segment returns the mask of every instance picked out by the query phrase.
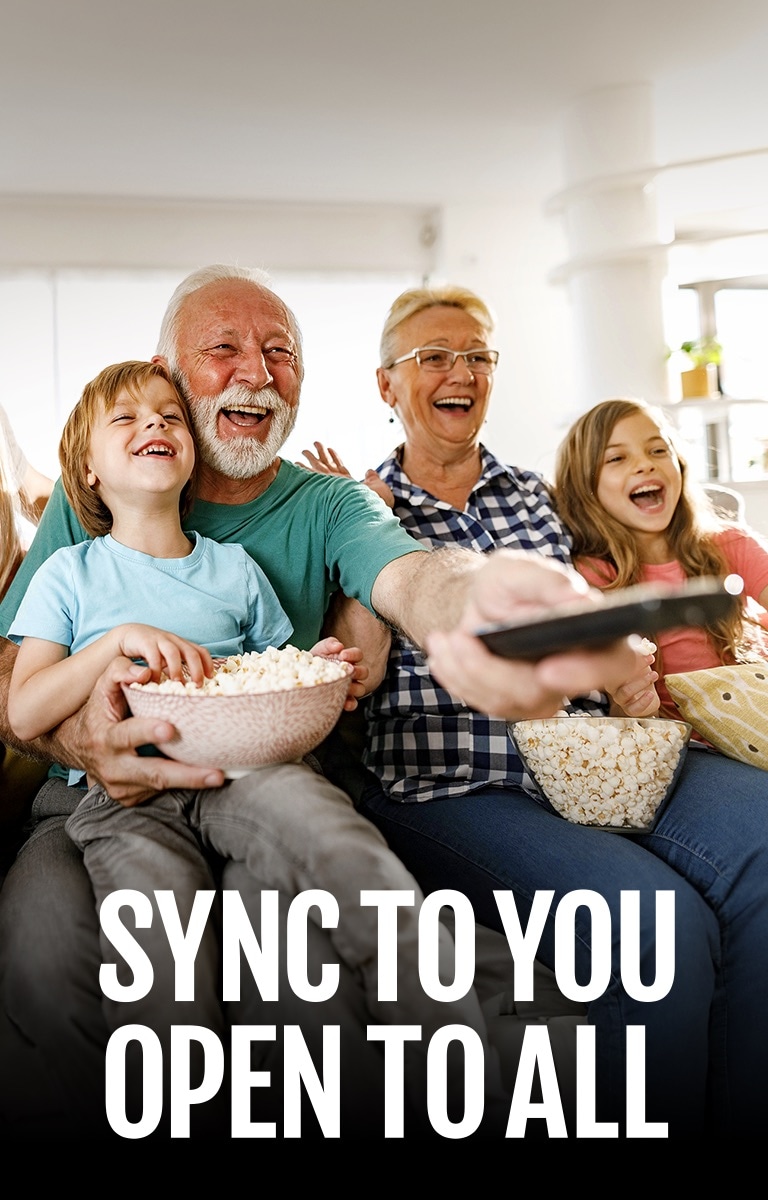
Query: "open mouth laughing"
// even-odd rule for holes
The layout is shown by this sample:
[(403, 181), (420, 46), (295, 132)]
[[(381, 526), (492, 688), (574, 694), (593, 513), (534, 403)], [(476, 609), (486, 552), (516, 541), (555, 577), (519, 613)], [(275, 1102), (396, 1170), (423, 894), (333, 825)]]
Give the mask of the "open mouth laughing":
[(176, 456), (176, 449), (171, 443), (164, 440), (153, 440), (134, 452), (134, 456), (139, 457), (157, 457), (170, 458)]
[(262, 405), (239, 405), (231, 407), (223, 407), (219, 410), (223, 416), (233, 424), (245, 429), (250, 427), (257, 426), (271, 413), (271, 409)]
[(471, 398), (455, 396), (439, 399), (434, 402), (434, 407), (442, 411), (450, 411), (467, 412), (473, 407), (474, 402)]
[(665, 487), (658, 483), (648, 483), (640, 486), (632, 491), (629, 497), (632, 503), (642, 511), (648, 512), (655, 511), (663, 507), (665, 496)]

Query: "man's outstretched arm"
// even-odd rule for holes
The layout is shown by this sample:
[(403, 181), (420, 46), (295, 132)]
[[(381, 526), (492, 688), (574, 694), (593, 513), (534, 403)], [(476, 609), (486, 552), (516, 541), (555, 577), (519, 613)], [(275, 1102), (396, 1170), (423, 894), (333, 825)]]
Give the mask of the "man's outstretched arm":
[(388, 564), (378, 575), (371, 598), (378, 613), (428, 652), (431, 672), (446, 689), (475, 709), (505, 721), (548, 716), (561, 708), (566, 697), (585, 695), (594, 690), (612, 691), (644, 670), (645, 662), (626, 639), (600, 651), (576, 651), (546, 658), (536, 663), (506, 660), (488, 651), (473, 632), (484, 624), (536, 615), (543, 609), (580, 600), (601, 603), (600, 594), (589, 588), (576, 572), (562, 564), (528, 551), (498, 550), (486, 555), (454, 548), (404, 556)]

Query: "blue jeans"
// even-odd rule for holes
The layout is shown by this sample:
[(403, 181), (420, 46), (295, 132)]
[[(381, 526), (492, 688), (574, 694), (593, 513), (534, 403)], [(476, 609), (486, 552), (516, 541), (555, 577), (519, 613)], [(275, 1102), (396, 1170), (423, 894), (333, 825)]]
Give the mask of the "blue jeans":
[[(426, 891), (452, 887), (468, 894), (479, 922), (503, 930), (492, 891), (511, 889), (523, 923), (538, 889), (554, 889), (555, 894), (537, 957), (554, 969), (554, 911), (560, 896), (577, 889), (591, 889), (605, 897), (612, 915), (613, 969), (608, 990), (588, 1005), (588, 1019), (596, 1028), (598, 1109), (603, 1119), (620, 1120), (625, 1108), (625, 1026), (645, 1025), (647, 1119), (669, 1122), (669, 1136), (761, 1136), (768, 1116), (768, 813), (768, 773), (704, 750), (690, 749), (674, 794), (653, 834), (620, 835), (579, 827), (556, 816), (518, 788), (487, 788), (456, 798), (412, 804), (393, 803), (374, 782), (365, 789), (359, 804)], [(621, 987), (619, 905), (622, 889), (641, 892), (640, 954), (652, 980), (655, 961), (655, 891), (672, 890), (675, 896), (675, 982), (665, 998), (649, 1003), (632, 999)], [(590, 977), (590, 924), (576, 924), (576, 971)]]

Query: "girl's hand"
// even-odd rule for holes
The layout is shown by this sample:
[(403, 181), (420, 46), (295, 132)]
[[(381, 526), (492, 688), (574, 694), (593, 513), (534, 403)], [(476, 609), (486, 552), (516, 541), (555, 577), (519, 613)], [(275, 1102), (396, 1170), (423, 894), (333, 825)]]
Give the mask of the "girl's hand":
[(168, 632), (146, 625), (136, 623), (121, 625), (115, 631), (118, 641), (117, 654), (133, 659), (143, 659), (151, 673), (151, 681), (158, 682), (164, 670), (168, 678), (179, 681), (190, 680), (200, 686), (206, 677), (212, 677), (214, 668), (210, 653), (204, 648)]
[(357, 647), (346, 647), (337, 639), (333, 637), (326, 637), (314, 645), (310, 652), (321, 657), (336, 659), (349, 663), (354, 667), (349, 680), (349, 688), (343, 711), (353, 711), (358, 706), (358, 700), (367, 694), (368, 689), (365, 683), (369, 675), (369, 670), (363, 660), (363, 651)]
[(649, 717), (656, 715), (660, 707), (660, 699), (654, 685), (659, 676), (652, 668), (654, 654), (644, 655), (645, 669), (610, 693), (611, 706), (610, 707), (610, 716)]

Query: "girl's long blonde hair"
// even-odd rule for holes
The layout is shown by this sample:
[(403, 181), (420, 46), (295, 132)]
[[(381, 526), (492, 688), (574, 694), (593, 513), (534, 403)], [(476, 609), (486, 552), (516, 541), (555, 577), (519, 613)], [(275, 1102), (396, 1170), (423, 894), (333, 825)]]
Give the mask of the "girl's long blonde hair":
[[(704, 491), (691, 480), (686, 461), (675, 442), (674, 432), (659, 410), (641, 401), (626, 399), (609, 399), (594, 406), (575, 421), (557, 450), (553, 495), (556, 507), (573, 538), (573, 560), (596, 559), (605, 564), (605, 590), (627, 587), (640, 581), (642, 565), (634, 533), (608, 513), (597, 498), (597, 487), (606, 449), (617, 422), (642, 413), (650, 417), (678, 458), (682, 482), (680, 498), (666, 533), (672, 558), (679, 562), (687, 578), (706, 576), (725, 577), (730, 570), (714, 536), (729, 524), (716, 515)], [(723, 663), (766, 658), (765, 649), (758, 636), (760, 625), (745, 614), (736, 613), (706, 628)], [(599, 572), (601, 566), (593, 561), (590, 565)]]

